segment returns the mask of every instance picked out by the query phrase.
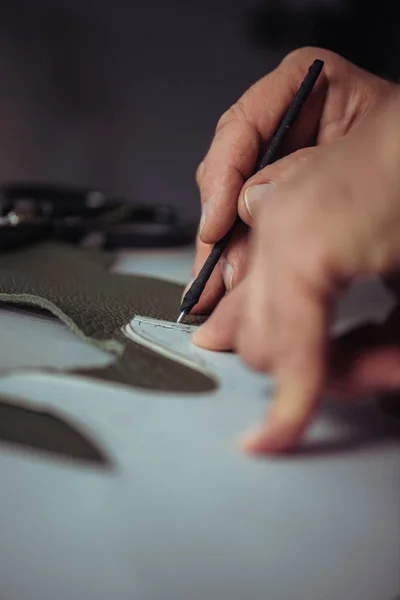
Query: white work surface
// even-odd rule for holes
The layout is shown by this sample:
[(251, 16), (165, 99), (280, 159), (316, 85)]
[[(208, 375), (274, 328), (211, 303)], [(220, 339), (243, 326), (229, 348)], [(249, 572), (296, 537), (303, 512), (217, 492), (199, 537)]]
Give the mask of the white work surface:
[[(324, 600), (394, 600), (400, 591), (400, 425), (396, 420), (382, 414), (368, 401), (355, 407), (326, 405), (311, 432), (304, 450), (284, 459), (256, 460), (241, 455), (234, 446), (235, 435), (258, 419), (265, 408), (272, 382), (246, 370), (234, 355), (215, 355), (190, 346), (190, 333), (183, 327), (158, 326), (136, 319), (132, 325), (138, 339), (212, 374), (220, 381), (218, 391), (205, 394), (162, 394), (70, 377), (24, 371), (24, 367), (48, 366), (66, 367), (108, 363), (110, 356), (77, 340), (64, 326), (44, 317), (1, 309), (0, 394), (22, 399), (32, 408), (51, 410), (94, 439), (111, 461), (108, 467), (52, 458), (40, 452), (30, 452), (0, 443), (0, 600)], [(150, 274), (184, 282), (190, 275), (192, 252), (167, 252), (124, 255), (117, 266), (120, 271)], [(381, 297), (374, 286), (367, 286), (347, 299), (344, 307), (349, 314), (360, 315), (362, 307), (374, 307)], [(6, 369), (22, 369), (13, 374)]]

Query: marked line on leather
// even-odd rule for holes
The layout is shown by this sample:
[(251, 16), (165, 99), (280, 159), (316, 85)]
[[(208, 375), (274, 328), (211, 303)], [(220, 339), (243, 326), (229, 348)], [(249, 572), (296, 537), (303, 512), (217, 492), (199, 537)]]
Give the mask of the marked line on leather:
[(160, 327), (165, 329), (176, 330), (189, 333), (190, 334), (194, 332), (197, 328), (197, 326), (184, 324), (162, 320), (154, 319), (147, 317), (142, 317), (139, 315), (134, 318), (135, 323), (139, 324), (143, 323), (150, 324), (154, 327)]
[[(121, 327), (137, 314), (173, 321), (176, 317), (176, 310), (184, 287), (168, 281), (161, 281), (150, 277), (113, 273), (108, 270), (114, 258), (92, 250), (78, 248), (58, 243), (43, 243), (29, 248), (7, 253), (0, 257), (0, 302), (19, 306), (40, 308), (55, 317), (83, 341), (104, 351), (114, 354), (115, 360), (103, 368), (80, 361), (81, 366), (69, 372), (91, 378), (146, 389), (155, 389), (168, 391), (201, 393), (215, 389), (215, 380), (195, 369), (186, 367), (176, 360), (172, 361), (144, 346), (135, 343), (122, 334)], [(198, 324), (205, 319), (193, 316), (187, 323)], [(38, 338), (39, 345), (44, 342)]]
[(185, 325), (144, 317), (138, 315), (133, 318), (131, 322), (124, 326), (122, 330), (125, 336), (136, 343), (158, 353), (166, 358), (180, 363), (183, 365), (196, 370), (201, 373), (216, 381), (215, 375), (207, 366), (199, 355), (195, 354), (190, 357), (190, 350), (197, 351), (188, 345), (186, 354), (183, 354), (186, 348), (184, 348), (180, 351), (168, 346), (157, 339), (152, 339), (148, 336), (146, 336), (144, 331), (138, 331), (142, 325), (155, 329), (159, 328), (173, 332), (177, 332), (184, 335), (188, 338), (192, 332), (196, 330), (197, 326)]

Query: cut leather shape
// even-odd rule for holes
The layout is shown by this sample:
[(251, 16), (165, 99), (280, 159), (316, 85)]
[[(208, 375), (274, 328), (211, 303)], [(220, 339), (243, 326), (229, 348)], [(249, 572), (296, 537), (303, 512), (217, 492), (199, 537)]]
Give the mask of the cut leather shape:
[(0, 302), (25, 305), (46, 310), (61, 320), (80, 338), (118, 356), (114, 365), (104, 368), (83, 368), (73, 371), (79, 374), (135, 386), (170, 391), (204, 392), (214, 389), (214, 382), (204, 375), (159, 356), (128, 341), (121, 332), (121, 328), (136, 314), (169, 321), (175, 320), (183, 288), (178, 284), (146, 277), (114, 273), (108, 271), (114, 259), (114, 255), (92, 250), (86, 250), (58, 243), (44, 243), (31, 247), (17, 250), (0, 255)]
[(216, 388), (215, 382), (208, 376), (160, 355), (131, 341), (127, 340), (124, 352), (115, 362), (107, 367), (76, 369), (70, 372), (74, 374), (92, 377), (127, 385), (161, 391), (189, 392), (194, 393), (209, 392)]
[(47, 411), (34, 410), (13, 398), (0, 397), (0, 441), (8, 444), (26, 449), (43, 452), (53, 457), (71, 459), (86, 463), (94, 463), (101, 467), (110, 467), (110, 462), (104, 453), (87, 434), (80, 431), (74, 426), (58, 416)]
[[(68, 590), (69, 596), (91, 600), (124, 600), (128, 598), (152, 600), (193, 600), (237, 598), (283, 600), (343, 600), (389, 598), (398, 586), (398, 560), (381, 560), (382, 555), (397, 558), (399, 546), (399, 424), (382, 415), (368, 402), (359, 406), (336, 403), (329, 411), (321, 408), (303, 444), (304, 451), (276, 460), (252, 460), (234, 449), (235, 438), (247, 426), (257, 423), (271, 399), (272, 381), (247, 369), (235, 353), (213, 353), (192, 345), (188, 328), (139, 317), (138, 340), (169, 352), (176, 360), (189, 359), (219, 379), (218, 389), (209, 394), (175, 394), (130, 388), (46, 373), (11, 373), (0, 379), (0, 393), (28, 398), (83, 425), (88, 424), (99, 442), (106, 448), (116, 467), (111, 476), (92, 477), (76, 468), (60, 468), (49, 461), (38, 462), (0, 452), (0, 472), (2, 476), (2, 523), (0, 542), (2, 586), (16, 598), (26, 600), (53, 597), (52, 589)], [(22, 512), (30, 536), (13, 533)], [(110, 584), (110, 563), (121, 566)], [(21, 572), (27, 573), (23, 591), (17, 590)], [(343, 572), (339, 591), (337, 585), (338, 563)], [(364, 573), (374, 571), (374, 587)], [(24, 491), (15, 507), (15, 490)], [(80, 571), (83, 555), (90, 558)], [(307, 546), (307, 561), (299, 562)], [(350, 560), (343, 548), (353, 548)], [(315, 587), (315, 568), (320, 576)], [(36, 561), (32, 571), (33, 551)], [(127, 555), (128, 560), (114, 560)]]
[(0, 293), (0, 300), (14, 303), (33, 304), (51, 312), (70, 327), (80, 337), (99, 346), (104, 350), (121, 351), (123, 344), (116, 338), (116, 334), (124, 323), (128, 322), (134, 313), (144, 314), (157, 318), (174, 318), (179, 304), (179, 286), (165, 281), (161, 286), (159, 281), (144, 277), (130, 276), (107, 272), (102, 261), (98, 264), (92, 252), (86, 257), (86, 251), (59, 244), (43, 244), (0, 256), (0, 270), (1, 274)]
[[(17, 523), (22, 510), (13, 505), (15, 497), (15, 470), (24, 508), (30, 536), (13, 535), (10, 545), (7, 525), (0, 529), (1, 570), (4, 589), (18, 592), (20, 572), (32, 573), (32, 552), (36, 551), (35, 571), (21, 592), (13, 595), (21, 600), (51, 597), (51, 589), (66, 589), (76, 597), (94, 600), (141, 598), (156, 600), (196, 600), (228, 598), (265, 599), (281, 600), (294, 599), (343, 600), (389, 598), (398, 587), (398, 561), (381, 561), (382, 556), (398, 557), (400, 424), (379, 413), (370, 402), (322, 406), (299, 451), (278, 460), (251, 460), (233, 447), (236, 437), (247, 426), (258, 423), (272, 397), (273, 381), (246, 368), (235, 353), (215, 353), (192, 345), (189, 327), (137, 316), (130, 324), (139, 342), (178, 361), (188, 361), (218, 379), (218, 388), (210, 394), (175, 394), (124, 387), (67, 376), (33, 372), (11, 373), (0, 379), (0, 393), (27, 398), (82, 425), (87, 425), (117, 465), (111, 476), (90, 477), (74, 468), (60, 468), (49, 461), (34, 461), (0, 453), (0, 472), (4, 481), (2, 493), (2, 522)], [(304, 576), (299, 579), (297, 569), (281, 577), (287, 565), (297, 565), (307, 546), (307, 561), (299, 566)], [(121, 567), (111, 585), (109, 564), (118, 556), (128, 556), (128, 560), (115, 561)], [(344, 571), (339, 591), (337, 587), (338, 563)], [(374, 589), (364, 574), (374, 570)], [(65, 548), (80, 549), (65, 560)], [(316, 565), (322, 586), (314, 587)], [(342, 549), (352, 547), (351, 563)], [(80, 572), (82, 556), (90, 557)], [(37, 540), (45, 539), (38, 553)], [(15, 574), (15, 555), (19, 568)]]
[[(156, 320), (138, 315), (133, 318), (123, 329), (124, 334), (131, 340), (142, 346), (155, 352), (169, 359), (177, 362), (214, 378), (213, 371), (209, 363), (204, 360), (204, 352), (199, 354), (198, 348), (191, 344), (184, 346), (184, 351), (177, 352), (176, 348), (183, 336), (185, 340), (194, 332), (195, 327), (185, 324), (179, 323), (173, 323), (166, 321)], [(213, 358), (218, 365), (219, 369), (223, 368), (224, 362), (224, 358), (221, 359), (221, 353), (212, 353)], [(154, 335), (155, 330), (158, 335)]]

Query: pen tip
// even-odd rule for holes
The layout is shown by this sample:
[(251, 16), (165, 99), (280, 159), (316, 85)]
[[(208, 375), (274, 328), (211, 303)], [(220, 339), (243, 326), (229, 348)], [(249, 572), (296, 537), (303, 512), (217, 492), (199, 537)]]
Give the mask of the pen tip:
[(180, 323), (181, 323), (186, 314), (184, 311), (182, 311), (179, 316), (177, 320), (178, 325)]

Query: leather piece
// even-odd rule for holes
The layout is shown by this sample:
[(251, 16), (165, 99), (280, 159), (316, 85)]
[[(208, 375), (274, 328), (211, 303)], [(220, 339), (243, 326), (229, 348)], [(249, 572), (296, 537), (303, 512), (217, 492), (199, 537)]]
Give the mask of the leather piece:
[(107, 367), (99, 368), (87, 368), (74, 370), (73, 373), (128, 385), (160, 391), (201, 393), (214, 390), (216, 386), (212, 380), (196, 370), (186, 367), (173, 360), (169, 360), (156, 353), (128, 340), (124, 352), (117, 361)]
[(92, 252), (87, 256), (86, 251), (59, 244), (43, 244), (15, 252), (1, 255), (0, 260), (1, 281), (0, 286), (0, 299), (13, 302), (31, 303), (51, 311), (73, 329), (78, 334), (105, 349), (117, 350), (121, 345), (117, 340), (117, 331), (130, 320), (132, 314), (144, 314), (157, 318), (175, 319), (179, 304), (180, 286), (164, 281), (160, 290), (160, 282), (154, 279), (140, 276), (132, 276), (108, 272), (105, 268), (103, 260), (98, 262)]
[(0, 444), (5, 444), (27, 450), (32, 450), (42, 452), (57, 459), (64, 458), (76, 460), (86, 464), (93, 464), (104, 468), (111, 465), (111, 462), (100, 447), (89, 437), (87, 432), (79, 431), (72, 423), (57, 415), (47, 410), (40, 410), (29, 407), (23, 399), (10, 398), (0, 395)]
[(105, 350), (116, 354), (119, 358), (110, 368), (85, 368), (73, 371), (80, 374), (134, 386), (160, 390), (202, 392), (214, 389), (215, 383), (206, 376), (140, 347), (124, 337), (120, 329), (136, 314), (158, 319), (175, 321), (183, 287), (174, 283), (141, 276), (114, 273), (107, 271), (114, 261), (115, 255), (98, 251), (83, 249), (56, 243), (45, 243), (0, 255), (0, 302), (19, 304), (45, 309), (64, 322), (80, 338)]

